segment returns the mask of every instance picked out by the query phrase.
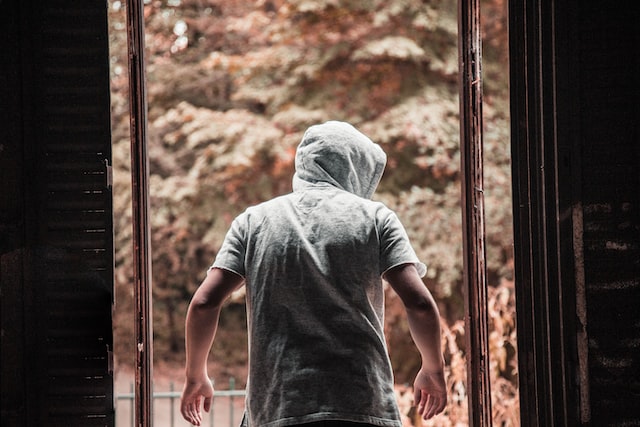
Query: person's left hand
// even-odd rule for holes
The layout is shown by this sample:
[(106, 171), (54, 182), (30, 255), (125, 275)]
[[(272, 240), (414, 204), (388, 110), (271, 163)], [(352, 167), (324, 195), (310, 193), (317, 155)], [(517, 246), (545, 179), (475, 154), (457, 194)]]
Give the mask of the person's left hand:
[(211, 380), (206, 376), (197, 380), (191, 380), (187, 379), (183, 391), (181, 399), (181, 413), (185, 420), (196, 426), (200, 426), (202, 422), (201, 404), (206, 412), (209, 412), (212, 402), (214, 390)]

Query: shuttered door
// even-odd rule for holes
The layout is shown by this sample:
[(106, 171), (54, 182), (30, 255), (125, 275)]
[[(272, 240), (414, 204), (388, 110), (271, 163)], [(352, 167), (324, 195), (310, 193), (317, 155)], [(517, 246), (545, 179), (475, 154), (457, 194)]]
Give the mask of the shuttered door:
[(575, 8), (577, 21), (582, 24), (575, 46), (578, 74), (576, 78), (582, 90), (576, 93), (581, 113), (580, 129), (582, 170), (581, 182), (583, 227), (584, 272), (588, 342), (588, 365), (591, 426), (640, 426), (640, 314), (640, 204), (640, 118), (638, 77), (640, 62), (636, 53), (640, 39), (640, 5), (636, 2), (618, 2), (614, 8), (588, 2)]
[[(14, 408), (14, 421), (20, 425), (57, 426), (110, 426), (114, 424), (113, 380), (111, 362), (112, 334), (113, 271), (112, 195), (109, 183), (110, 145), (110, 121), (107, 5), (103, 0), (61, 1), (61, 0), (13, 2), (20, 24), (19, 57), (12, 59), (18, 62), (19, 75), (12, 78), (20, 84), (21, 101), (12, 107), (21, 109), (22, 125), (10, 144), (22, 144), (23, 151), (18, 173), (23, 190), (23, 239), (22, 262), (23, 310), (14, 317), (22, 318), (24, 330), (23, 380), (26, 385), (21, 408)], [(2, 366), (3, 376), (8, 367)]]
[(510, 1), (511, 104), (514, 201), (514, 233), (521, 415), (522, 426), (640, 426), (640, 311), (640, 91), (638, 81), (640, 58), (635, 54), (640, 38), (640, 3), (628, 1), (607, 4), (603, 2), (518, 0)]

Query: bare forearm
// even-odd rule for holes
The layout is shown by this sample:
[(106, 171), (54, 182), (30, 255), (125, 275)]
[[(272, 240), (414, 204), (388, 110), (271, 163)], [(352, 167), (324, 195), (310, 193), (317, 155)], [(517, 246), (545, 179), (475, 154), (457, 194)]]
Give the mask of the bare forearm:
[(441, 412), (446, 406), (447, 397), (446, 384), (444, 376), (444, 361), (442, 355), (440, 337), (441, 333), (440, 318), (437, 306), (431, 294), (422, 282), (415, 267), (410, 264), (390, 269), (385, 276), (401, 298), (406, 308), (410, 332), (422, 358), (422, 366), (414, 381), (414, 403), (418, 409), (418, 413), (426, 420)]
[(429, 308), (407, 308), (407, 315), (411, 335), (422, 357), (422, 368), (428, 372), (435, 372), (443, 369), (444, 364), (442, 355), (441, 344), (441, 330), (439, 313), (433, 301)]
[(186, 320), (186, 364), (185, 371), (187, 379), (197, 378), (203, 375), (207, 376), (207, 358), (214, 339), (218, 324), (220, 312), (220, 307), (205, 307), (192, 303), (189, 307)]
[(189, 306), (186, 318), (185, 342), (186, 346), (186, 362), (185, 371), (186, 379), (181, 400), (181, 412), (184, 418), (193, 425), (201, 425), (202, 420), (201, 407), (202, 402), (205, 412), (210, 410), (214, 391), (211, 381), (208, 377), (207, 368), (207, 359), (217, 330), (221, 307), (230, 294), (242, 284), (243, 278), (235, 273), (217, 268), (212, 268), (208, 272), (206, 277), (196, 291)]
[(442, 370), (443, 362), (440, 339), (441, 331), (439, 310), (431, 294), (419, 277), (414, 265), (407, 264), (394, 268), (387, 272), (386, 278), (403, 301), (406, 310), (411, 335), (422, 357), (423, 369), (429, 372)]
[(186, 319), (186, 372), (187, 380), (206, 376), (207, 357), (213, 342), (217, 328), (222, 305), (232, 292), (242, 284), (243, 278), (237, 274), (224, 270), (214, 268), (209, 270), (207, 276), (196, 291), (189, 306)]

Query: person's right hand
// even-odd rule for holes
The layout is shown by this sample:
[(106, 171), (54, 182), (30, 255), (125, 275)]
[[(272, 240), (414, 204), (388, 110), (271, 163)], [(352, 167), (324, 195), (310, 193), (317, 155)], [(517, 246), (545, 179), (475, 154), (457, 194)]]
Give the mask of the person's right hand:
[(201, 404), (203, 405), (205, 412), (209, 412), (212, 402), (214, 390), (212, 383), (206, 376), (197, 380), (186, 380), (181, 399), (181, 413), (185, 420), (196, 426), (200, 426), (202, 422)]
[(426, 372), (421, 369), (416, 376), (414, 383), (414, 402), (421, 417), (426, 420), (431, 418), (444, 410), (447, 402), (447, 397), (446, 384), (443, 371), (441, 370), (434, 372)]

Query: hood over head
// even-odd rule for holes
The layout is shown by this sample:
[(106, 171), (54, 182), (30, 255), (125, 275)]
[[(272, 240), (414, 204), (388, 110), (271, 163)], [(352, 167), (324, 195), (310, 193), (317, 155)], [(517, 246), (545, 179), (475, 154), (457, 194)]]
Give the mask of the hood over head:
[(381, 147), (351, 125), (344, 122), (330, 121), (322, 124), (311, 126), (305, 133), (296, 151), (295, 164), (296, 172), (293, 179), (293, 189), (297, 190), (309, 184), (326, 183), (367, 199), (371, 198), (382, 176), (386, 163), (386, 155)]

